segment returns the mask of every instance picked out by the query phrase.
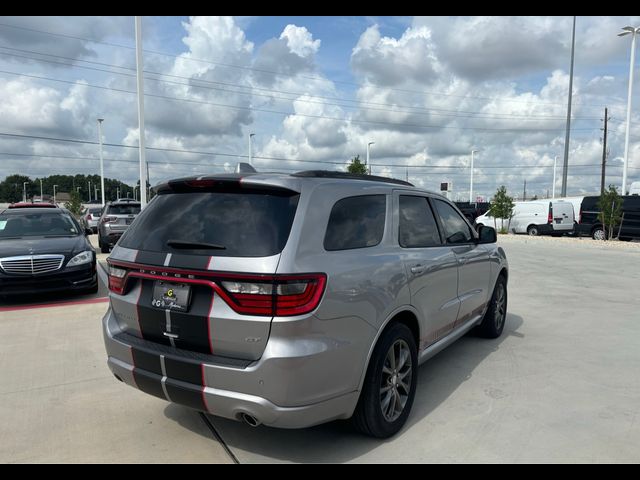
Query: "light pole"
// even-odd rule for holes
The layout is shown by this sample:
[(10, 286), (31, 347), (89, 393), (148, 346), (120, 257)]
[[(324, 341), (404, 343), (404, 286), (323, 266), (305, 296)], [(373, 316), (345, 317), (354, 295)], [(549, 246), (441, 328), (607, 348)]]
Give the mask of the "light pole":
[(554, 156), (554, 162), (553, 177), (552, 194), (552, 198), (555, 199), (556, 178), (556, 172), (558, 155)]
[(53, 203), (56, 204), (56, 190), (58, 186), (59, 185), (53, 185)]
[(571, 122), (572, 92), (574, 61), (576, 17), (574, 15), (573, 19), (572, 40), (569, 83), (568, 102), (564, 151), (563, 173), (561, 197), (566, 197), (567, 191), (568, 159), (569, 155), (570, 132)]
[(43, 186), (42, 179), (40, 179), (40, 202), (44, 201), (43, 200)]
[(120, 197), (120, 191), (119, 187), (117, 187), (116, 195), (116, 199), (117, 201)]
[[(145, 138), (144, 115), (144, 95), (143, 72), (144, 68), (143, 64), (142, 47), (141, 16), (135, 16), (136, 59), (137, 96), (139, 127), (139, 173), (141, 186), (147, 184), (145, 164), (146, 164), (145, 155)], [(147, 204), (146, 192), (146, 188), (140, 189), (141, 207), (143, 210)]]
[(23, 182), (23, 202), (27, 203), (26, 202), (26, 185), (30, 182)]
[(622, 32), (617, 35), (621, 37), (631, 34), (632, 36), (631, 49), (628, 93), (626, 125), (625, 144), (623, 169), (622, 190), (622, 195), (626, 194), (627, 173), (629, 161), (629, 140), (630, 130), (631, 110), (632, 90), (634, 73), (635, 53), (636, 34), (640, 33), (640, 27), (626, 26), (622, 28)]
[(249, 164), (252, 165), (252, 137), (256, 135), (253, 133), (249, 133), (248, 137), (249, 149), (249, 154), (248, 158), (249, 160)]
[(472, 150), (471, 153), (470, 177), (470, 185), (469, 202), (470, 204), (474, 203), (473, 200), (473, 185), (474, 163), (474, 154), (478, 152), (478, 150)]
[(101, 182), (101, 193), (102, 205), (105, 206), (105, 197), (104, 176), (103, 153), (102, 123), (105, 119), (99, 118), (97, 119), (98, 125), (99, 147), (100, 168)]
[(90, 204), (91, 200), (91, 183), (92, 182), (88, 181), (88, 188), (89, 196), (88, 201)]
[(370, 156), (370, 146), (376, 143), (374, 142), (370, 142), (367, 144), (366, 155), (366, 167), (368, 168), (368, 172), (370, 176), (371, 175), (371, 171)]

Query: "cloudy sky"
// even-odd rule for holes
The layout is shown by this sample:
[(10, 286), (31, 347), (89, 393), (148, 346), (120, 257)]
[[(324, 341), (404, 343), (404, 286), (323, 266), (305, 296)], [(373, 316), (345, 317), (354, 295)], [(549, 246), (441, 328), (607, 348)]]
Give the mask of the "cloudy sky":
[[(470, 152), (476, 149), (474, 195), (490, 196), (501, 183), (520, 196), (526, 179), (528, 195), (546, 195), (552, 184), (554, 155), (559, 155), (557, 190), (559, 194), (564, 143), (572, 17), (143, 17), (147, 156), (152, 184), (177, 176), (230, 170), (248, 155), (248, 133), (254, 133), (253, 150), (258, 170), (291, 172), (308, 169), (342, 169), (355, 154), (364, 159), (370, 141), (373, 173), (402, 178), (435, 191), (444, 180), (454, 182), (454, 198), (468, 199)], [(96, 118), (104, 118), (105, 175), (133, 184), (137, 177), (138, 140), (133, 17), (5, 17), (0, 17), (0, 179), (14, 172), (36, 176), (99, 172)], [(640, 17), (578, 17), (568, 194), (599, 192), (603, 107), (610, 107), (608, 183), (621, 184), (631, 37), (616, 37), (622, 26), (640, 24)], [(640, 181), (640, 88), (636, 85), (632, 118), (629, 181)]]

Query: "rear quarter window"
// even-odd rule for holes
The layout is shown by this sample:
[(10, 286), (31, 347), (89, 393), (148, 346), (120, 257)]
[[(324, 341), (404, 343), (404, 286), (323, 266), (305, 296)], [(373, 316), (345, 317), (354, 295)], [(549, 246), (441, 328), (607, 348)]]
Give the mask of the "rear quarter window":
[(382, 239), (384, 231), (386, 211), (386, 195), (366, 195), (346, 198), (337, 201), (331, 211), (324, 240), (324, 248), (328, 251), (344, 250), (371, 247), (379, 244)]

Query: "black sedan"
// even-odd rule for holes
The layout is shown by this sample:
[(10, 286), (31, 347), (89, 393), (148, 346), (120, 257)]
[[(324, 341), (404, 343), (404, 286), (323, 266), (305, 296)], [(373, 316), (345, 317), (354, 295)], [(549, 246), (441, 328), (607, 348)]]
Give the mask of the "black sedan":
[(58, 208), (13, 208), (0, 212), (0, 296), (6, 297), (17, 294), (30, 294), (55, 291), (70, 292), (95, 293), (98, 289), (95, 251), (86, 237), (87, 233), (66, 210)]

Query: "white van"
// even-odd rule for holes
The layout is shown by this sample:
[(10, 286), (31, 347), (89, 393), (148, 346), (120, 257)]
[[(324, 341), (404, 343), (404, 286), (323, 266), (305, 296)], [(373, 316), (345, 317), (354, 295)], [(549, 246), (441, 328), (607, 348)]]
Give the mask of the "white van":
[(640, 195), (640, 182), (632, 182), (629, 191), (628, 195)]
[[(572, 232), (574, 229), (575, 218), (573, 201), (564, 200), (543, 200), (519, 202), (514, 202), (513, 216), (509, 226), (512, 233), (526, 233), (533, 236), (545, 234), (559, 234)], [(481, 225), (494, 226), (494, 219), (487, 213), (476, 218), (476, 225)], [(497, 218), (496, 225), (499, 230), (502, 225), (502, 220)], [(508, 225), (508, 220), (505, 218), (504, 225)]]

